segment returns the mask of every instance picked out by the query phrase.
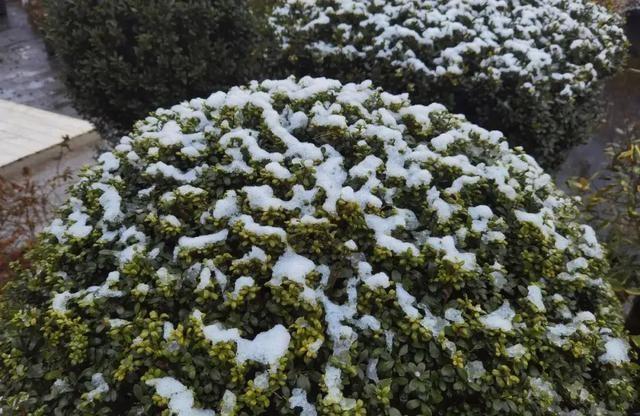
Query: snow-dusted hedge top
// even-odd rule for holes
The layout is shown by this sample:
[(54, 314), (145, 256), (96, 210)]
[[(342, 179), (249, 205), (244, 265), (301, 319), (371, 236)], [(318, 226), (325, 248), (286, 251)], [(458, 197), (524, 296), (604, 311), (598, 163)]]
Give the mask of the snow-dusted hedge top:
[[(599, 82), (617, 70), (625, 54), (625, 38), (618, 19), (589, 0), (539, 0), (517, 1), (489, 0), (353, 0), (286, 0), (273, 11), (271, 21), (294, 71), (323, 73), (348, 79), (372, 79), (398, 91), (410, 90), (414, 99), (428, 103), (436, 100), (444, 102), (489, 125), (505, 128), (519, 144), (530, 144), (529, 149), (544, 162), (558, 157), (553, 147), (567, 148), (577, 140), (553, 138), (554, 134), (575, 135), (564, 114), (557, 115), (552, 102), (583, 106), (584, 97), (599, 89)], [(519, 121), (519, 110), (530, 116)], [(535, 127), (539, 119), (550, 126)], [(535, 145), (552, 147), (547, 153)], [(576, 121), (578, 128), (584, 122)]]
[(576, 223), (573, 202), (562, 195), (529, 155), (509, 149), (501, 133), (487, 131), (447, 112), (441, 105), (411, 105), (406, 95), (391, 95), (366, 84), (345, 84), (320, 77), (254, 83), (186, 102), (148, 117), (110, 153), (104, 153), (72, 191), (72, 196), (32, 254), (32, 263), (4, 294), (0, 323), (0, 407), (5, 413), (134, 415), (160, 413), (188, 416), (275, 414), (329, 415), (500, 414), (584, 415), (623, 412), (632, 397), (630, 353), (614, 296), (604, 280), (608, 268), (592, 228)]
[(616, 70), (619, 56), (624, 46), (619, 40), (625, 36), (613, 16), (604, 9), (588, 1), (543, 0), (523, 1), (481, 0), (420, 0), (398, 1), (361, 0), (353, 1), (324, 0), (287, 0), (284, 5), (275, 9), (273, 21), (286, 48), (292, 40), (288, 37), (311, 32), (318, 34), (328, 27), (337, 27), (336, 34), (325, 30), (326, 39), (319, 39), (307, 46), (308, 51), (321, 56), (341, 55), (347, 58), (363, 58), (371, 54), (404, 71), (419, 72), (434, 78), (469, 77), (476, 81), (496, 80), (514, 73), (525, 82), (520, 87), (534, 92), (536, 85), (551, 80), (560, 81), (564, 86), (560, 94), (570, 96), (587, 88), (603, 74), (608, 74)]

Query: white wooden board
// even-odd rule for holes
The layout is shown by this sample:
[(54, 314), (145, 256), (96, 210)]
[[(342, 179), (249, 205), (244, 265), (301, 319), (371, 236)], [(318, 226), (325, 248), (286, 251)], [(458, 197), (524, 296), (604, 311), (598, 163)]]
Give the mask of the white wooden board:
[[(45, 176), (51, 173), (52, 166), (76, 169), (86, 163), (90, 163), (100, 138), (92, 124), (86, 121), (3, 100), (0, 100), (0, 176), (10, 179), (17, 177), (27, 168), (34, 176)], [(68, 136), (68, 140), (63, 149), (64, 138)]]

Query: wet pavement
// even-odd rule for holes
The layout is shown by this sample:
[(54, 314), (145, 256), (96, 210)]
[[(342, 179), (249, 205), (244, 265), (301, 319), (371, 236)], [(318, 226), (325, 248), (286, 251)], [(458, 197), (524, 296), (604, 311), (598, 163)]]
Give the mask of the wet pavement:
[(0, 18), (0, 98), (11, 101), (71, 116), (77, 116), (58, 73), (55, 60), (50, 59), (41, 36), (30, 26), (26, 12), (17, 0), (7, 0), (7, 7), (8, 15)]

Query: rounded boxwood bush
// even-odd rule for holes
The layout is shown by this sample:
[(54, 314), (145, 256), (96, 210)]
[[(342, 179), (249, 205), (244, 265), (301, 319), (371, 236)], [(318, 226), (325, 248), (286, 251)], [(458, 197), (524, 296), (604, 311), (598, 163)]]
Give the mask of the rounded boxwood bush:
[(4, 293), (0, 307), (0, 408), (9, 414), (174, 415), (252, 415), (256, 414), (347, 415), (561, 415), (622, 414), (634, 396), (632, 359), (616, 300), (606, 282), (607, 265), (592, 229), (575, 221), (576, 209), (528, 154), (509, 148), (501, 133), (482, 129), (438, 105), (411, 105), (406, 95), (392, 95), (370, 86), (309, 77), (251, 84), (157, 111), (136, 126), (111, 153), (105, 153), (71, 190), (71, 196), (29, 257), (30, 263)]
[(258, 55), (260, 27), (246, 0), (116, 0), (108, 1), (86, 0), (44, 0), (46, 13), (45, 32), (55, 53), (60, 59), (66, 84), (80, 112), (122, 130), (130, 127), (134, 121), (144, 117), (160, 105), (171, 105), (186, 96), (198, 96), (246, 82), (255, 77), (260, 65)]
[(272, 24), (279, 37), (283, 54), (282, 65), (294, 73), (302, 75), (325, 75), (348, 81), (372, 80), (393, 92), (410, 92), (413, 101), (424, 104), (439, 102), (485, 127), (503, 131), (513, 145), (521, 145), (544, 166), (551, 167), (562, 161), (567, 150), (587, 137), (598, 118), (602, 104), (599, 99), (603, 80), (618, 70), (625, 57), (626, 43), (620, 19), (588, 0), (535, 0), (525, 1), (395, 0), (391, 1), (287, 0), (272, 12)]

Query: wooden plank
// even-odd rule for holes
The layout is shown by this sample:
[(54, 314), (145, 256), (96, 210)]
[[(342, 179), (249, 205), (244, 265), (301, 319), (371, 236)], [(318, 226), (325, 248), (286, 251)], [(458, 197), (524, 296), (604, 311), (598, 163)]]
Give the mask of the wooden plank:
[[(82, 120), (3, 100), (0, 100), (0, 173), (14, 170), (10, 165), (20, 162), (20, 166), (29, 167), (29, 161), (24, 159), (32, 158), (36, 155), (51, 149), (60, 147), (64, 140), (65, 135), (69, 137), (69, 145), (75, 145), (74, 141), (94, 141), (98, 137), (92, 124)], [(45, 152), (50, 155), (55, 152)]]
[(72, 141), (68, 148), (59, 145), (53, 146), (39, 152), (31, 154), (7, 165), (0, 167), (0, 176), (9, 180), (17, 180), (25, 169), (29, 170), (32, 174), (34, 179), (43, 180), (43, 181), (68, 168), (73, 172), (77, 172), (83, 165), (94, 163), (94, 159), (97, 154), (97, 149), (101, 139), (97, 132), (93, 131), (76, 138)]
[(0, 130), (17, 134), (24, 138), (25, 141), (34, 141), (43, 145), (49, 145), (55, 138), (59, 136), (60, 140), (54, 140), (57, 144), (65, 134), (69, 134), (69, 132), (62, 128), (54, 127), (47, 124), (34, 123), (27, 125), (21, 120), (15, 118), (11, 118), (7, 120), (0, 120)]
[[(0, 153), (3, 153), (0, 156), (0, 167), (14, 162), (31, 154), (37, 153), (43, 150), (43, 146), (39, 145), (36, 143), (27, 141), (25, 142), (23, 138), (12, 132), (5, 131), (0, 128)], [(50, 146), (46, 146), (45, 149)]]
[(10, 117), (17, 118), (18, 122), (34, 123), (34, 121), (55, 128), (63, 129), (68, 133), (78, 135), (94, 128), (92, 124), (86, 121), (60, 114), (54, 113), (36, 108), (0, 99), (0, 120), (8, 120)]

